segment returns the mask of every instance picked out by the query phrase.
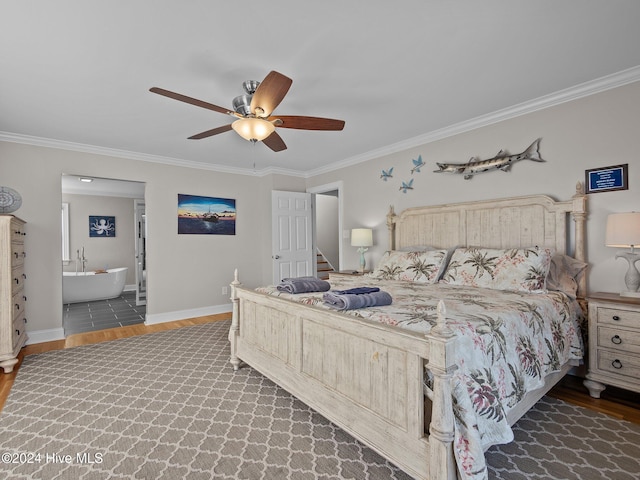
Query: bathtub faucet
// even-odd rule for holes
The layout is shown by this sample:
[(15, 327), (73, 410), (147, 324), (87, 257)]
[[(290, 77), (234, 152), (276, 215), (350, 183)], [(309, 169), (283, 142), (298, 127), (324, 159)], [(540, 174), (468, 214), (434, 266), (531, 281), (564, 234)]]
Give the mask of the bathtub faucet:
[(85, 273), (86, 267), (87, 259), (85, 256), (84, 247), (82, 247), (82, 255), (80, 259), (82, 264), (82, 272)]

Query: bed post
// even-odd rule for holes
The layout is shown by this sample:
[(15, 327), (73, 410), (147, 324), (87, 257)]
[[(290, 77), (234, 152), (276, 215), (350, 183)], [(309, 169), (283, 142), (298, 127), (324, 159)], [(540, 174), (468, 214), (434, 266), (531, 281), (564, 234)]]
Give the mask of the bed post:
[(389, 246), (389, 250), (395, 250), (396, 247), (395, 242), (395, 218), (396, 216), (394, 211), (394, 207), (391, 205), (389, 209), (389, 212), (386, 217), (386, 221), (388, 230), (389, 238), (388, 244)]
[[(573, 206), (571, 215), (575, 222), (575, 245), (574, 258), (582, 262), (586, 262), (585, 232), (586, 214), (586, 201), (587, 199), (582, 182), (577, 182), (575, 195), (572, 197), (573, 201)], [(577, 297), (584, 310), (584, 306), (587, 290), (587, 273), (583, 272), (578, 278), (578, 288)]]
[(239, 300), (236, 289), (237, 287), (242, 286), (238, 279), (238, 270), (235, 268), (234, 275), (234, 279), (230, 285), (231, 289), (232, 313), (232, 321), (229, 333), (230, 349), (231, 349), (230, 362), (233, 366), (234, 370), (238, 370), (240, 365), (240, 359), (236, 356), (237, 342), (237, 338), (239, 334)]
[(430, 348), (428, 367), (433, 375), (433, 385), (432, 418), (429, 428), (429, 445), (430, 449), (429, 474), (429, 479), (455, 480), (457, 476), (457, 469), (453, 453), (454, 425), (452, 397), (452, 378), (453, 372), (456, 368), (454, 361), (455, 355), (455, 335), (452, 329), (447, 326), (445, 317), (446, 311), (444, 302), (440, 299), (437, 309), (437, 324), (433, 327), (428, 335)]

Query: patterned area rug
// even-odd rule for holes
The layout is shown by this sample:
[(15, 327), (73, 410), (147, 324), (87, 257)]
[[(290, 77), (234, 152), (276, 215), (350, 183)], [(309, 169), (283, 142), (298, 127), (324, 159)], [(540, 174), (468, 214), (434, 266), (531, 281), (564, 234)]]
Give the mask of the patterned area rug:
[[(411, 478), (249, 367), (234, 373), (228, 361), (228, 320), (71, 349), (29, 356), (25, 358), (0, 419), (0, 478), (53, 480), (140, 479), (230, 479), (363, 479), (407, 479)], [(637, 447), (640, 443), (640, 427), (546, 397), (517, 424), (514, 444), (491, 448), (487, 454), (491, 479), (633, 479), (640, 470)]]

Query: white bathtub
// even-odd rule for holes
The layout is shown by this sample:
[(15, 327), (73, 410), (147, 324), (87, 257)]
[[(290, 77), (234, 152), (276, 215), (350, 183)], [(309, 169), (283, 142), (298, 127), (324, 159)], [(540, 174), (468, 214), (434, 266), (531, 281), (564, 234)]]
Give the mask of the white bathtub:
[(108, 269), (107, 273), (83, 272), (63, 272), (63, 304), (109, 299), (118, 297), (124, 290), (128, 268), (122, 267), (120, 268)]

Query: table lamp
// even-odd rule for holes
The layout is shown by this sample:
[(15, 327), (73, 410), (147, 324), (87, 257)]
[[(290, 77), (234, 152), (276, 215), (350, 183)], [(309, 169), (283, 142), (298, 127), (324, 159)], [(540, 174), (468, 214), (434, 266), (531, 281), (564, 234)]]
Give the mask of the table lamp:
[(635, 247), (640, 245), (640, 212), (631, 212), (629, 213), (618, 213), (608, 215), (606, 229), (606, 237), (605, 242), (606, 246), (620, 248), (630, 248), (630, 252), (623, 252), (616, 254), (615, 258), (625, 258), (629, 264), (625, 279), (627, 291), (619, 293), (621, 296), (636, 297), (640, 298), (640, 293), (638, 290), (640, 286), (640, 273), (634, 264), (640, 259), (640, 254), (634, 252)]
[(351, 245), (354, 246), (359, 247), (357, 251), (360, 253), (360, 269), (363, 274), (365, 270), (366, 261), (364, 255), (364, 253), (369, 249), (365, 247), (369, 247), (373, 245), (372, 238), (372, 229), (364, 228), (357, 228), (351, 230)]

